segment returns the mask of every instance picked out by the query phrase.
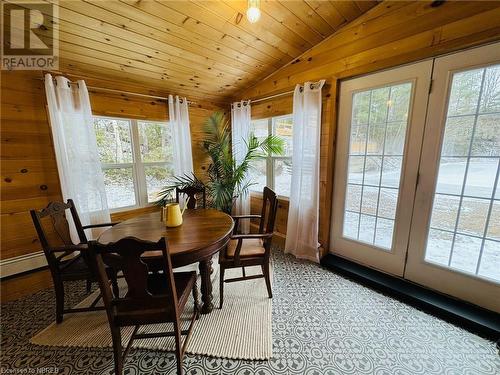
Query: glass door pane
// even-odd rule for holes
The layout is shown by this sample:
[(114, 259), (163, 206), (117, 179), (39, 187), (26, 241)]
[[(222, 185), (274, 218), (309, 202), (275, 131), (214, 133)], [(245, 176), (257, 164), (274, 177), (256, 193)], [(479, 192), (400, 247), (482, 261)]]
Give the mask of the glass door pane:
[(413, 86), (412, 81), (393, 85), (358, 92), (353, 95), (351, 126), (349, 144), (348, 173), (344, 214), (343, 236), (352, 239), (376, 246), (384, 250), (392, 249), (396, 213), (405, 141), (407, 129), (411, 95)]
[(435, 192), (431, 216), (431, 222), (425, 254), (426, 261), (459, 271), (500, 282), (500, 198), (496, 192), (498, 188), (500, 153), (500, 64), (453, 73), (449, 99)]

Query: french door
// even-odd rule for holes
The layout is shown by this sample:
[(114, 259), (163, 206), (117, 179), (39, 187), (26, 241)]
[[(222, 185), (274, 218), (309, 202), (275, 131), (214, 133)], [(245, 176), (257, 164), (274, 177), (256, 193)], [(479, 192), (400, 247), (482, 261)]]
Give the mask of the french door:
[(403, 275), (410, 228), (412, 205), (414, 198), (421, 142), (423, 133), (432, 65), (431, 60), (359, 78), (342, 82), (340, 96), (339, 124), (335, 176), (332, 236), (333, 252), (398, 276)]
[(499, 43), (343, 82), (340, 87), (339, 125), (334, 189), (331, 252), (492, 310), (500, 312), (500, 51)]
[(405, 277), (416, 282), (495, 311), (500, 312), (500, 182), (500, 43), (435, 59), (433, 75), (433, 89), (429, 97), (428, 118), (426, 126), (421, 160), (419, 184), (417, 189)]

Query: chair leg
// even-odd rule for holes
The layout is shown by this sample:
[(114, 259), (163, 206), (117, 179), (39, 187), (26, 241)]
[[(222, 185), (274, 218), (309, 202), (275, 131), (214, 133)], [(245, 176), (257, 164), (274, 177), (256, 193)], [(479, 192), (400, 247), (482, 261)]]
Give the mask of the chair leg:
[(56, 323), (58, 324), (62, 322), (63, 321), (64, 301), (64, 285), (62, 281), (58, 280), (54, 280), (55, 293), (56, 299)]
[(264, 276), (268, 293), (269, 298), (272, 298), (272, 292), (270, 276), (269, 265), (269, 260), (262, 265), (262, 269)]
[(175, 343), (176, 345), (175, 352), (177, 364), (177, 375), (182, 375), (182, 359), (181, 334), (180, 329), (177, 319), (174, 323)]
[(112, 272), (112, 273), (110, 276), (112, 288), (112, 291), (115, 298), (118, 298), (119, 296), (119, 289), (117, 280), (117, 276), (116, 272)]
[(115, 370), (115, 375), (122, 375), (123, 369), (123, 365), (124, 359), (122, 353), (122, 349), (121, 332), (119, 327), (111, 327), (112, 338), (113, 344), (114, 364)]
[(197, 287), (197, 283), (195, 282), (192, 293), (193, 293), (194, 304), (194, 308), (196, 316), (196, 320), (198, 320), (200, 316), (200, 311), (199, 296)]
[(223, 303), (224, 284), (224, 277), (225, 269), (221, 264), (220, 267), (220, 271), (219, 269), (220, 275), (220, 281), (219, 300), (219, 309), (222, 309)]
[(89, 293), (91, 292), (92, 282), (90, 279), (87, 279), (86, 282), (86, 292)]
[(244, 266), (243, 268), (242, 266), (242, 276), (245, 277), (246, 277), (245, 270)]

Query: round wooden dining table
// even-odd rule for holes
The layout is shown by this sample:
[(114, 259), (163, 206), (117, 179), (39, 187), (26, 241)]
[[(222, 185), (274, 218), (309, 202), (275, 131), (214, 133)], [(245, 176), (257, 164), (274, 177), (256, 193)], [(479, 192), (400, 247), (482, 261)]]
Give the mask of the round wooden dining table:
[[(184, 211), (183, 218), (183, 224), (177, 227), (169, 228), (160, 220), (161, 212), (155, 212), (143, 214), (122, 222), (106, 230), (99, 236), (98, 241), (104, 244), (117, 241), (125, 237), (132, 236), (142, 240), (157, 241), (162, 237), (166, 237), (173, 267), (179, 267), (199, 262), (199, 269), (201, 277), (202, 313), (207, 314), (213, 310), (213, 304), (212, 287), (210, 275), (212, 271), (212, 256), (229, 243), (234, 224), (233, 219), (228, 214), (212, 209), (193, 209)], [(142, 255), (149, 261), (162, 260), (162, 251), (151, 251)]]

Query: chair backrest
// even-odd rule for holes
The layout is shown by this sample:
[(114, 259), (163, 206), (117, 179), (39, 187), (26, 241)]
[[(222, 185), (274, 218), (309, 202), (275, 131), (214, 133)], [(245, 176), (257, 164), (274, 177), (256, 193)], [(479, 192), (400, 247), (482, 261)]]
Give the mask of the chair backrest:
[(263, 191), (263, 203), (261, 213), (261, 218), (259, 228), (259, 233), (273, 233), (274, 229), (278, 205), (277, 197), (275, 192), (266, 186)]
[(188, 196), (187, 207), (189, 209), (194, 209), (198, 207), (198, 199), (201, 194), (202, 208), (206, 208), (206, 192), (205, 187), (191, 186), (183, 188), (176, 188), (176, 202), (180, 204), (180, 194)]
[[(87, 239), (73, 201), (70, 198), (66, 203), (62, 202), (50, 202), (47, 207), (39, 211), (35, 210), (29, 210), (40, 241), (50, 267), (52, 262), (56, 262), (56, 258), (51, 249), (55, 247), (73, 246), (70, 233), (70, 226), (67, 217), (67, 210), (69, 210), (72, 220), (76, 228), (79, 237), (80, 243), (86, 243)], [(55, 238), (49, 235), (47, 229), (47, 222), (55, 234)]]
[[(161, 297), (167, 304), (171, 304), (173, 316), (177, 316), (177, 298), (171, 261), (166, 240), (162, 238), (157, 242), (144, 241), (133, 237), (127, 237), (113, 243), (103, 244), (96, 241), (89, 241), (89, 256), (92, 267), (97, 276), (105, 306), (111, 323), (121, 311), (129, 313), (143, 311), (154, 302), (158, 300), (149, 288), (148, 284), (149, 270), (148, 264), (143, 261), (142, 254), (148, 251), (158, 251), (163, 255), (162, 269), (163, 273), (157, 275), (165, 278), (165, 291), (168, 299), (165, 299), (165, 293)], [(106, 271), (106, 266), (116, 269), (122, 270), (127, 286), (127, 293), (122, 296), (113, 295)]]

